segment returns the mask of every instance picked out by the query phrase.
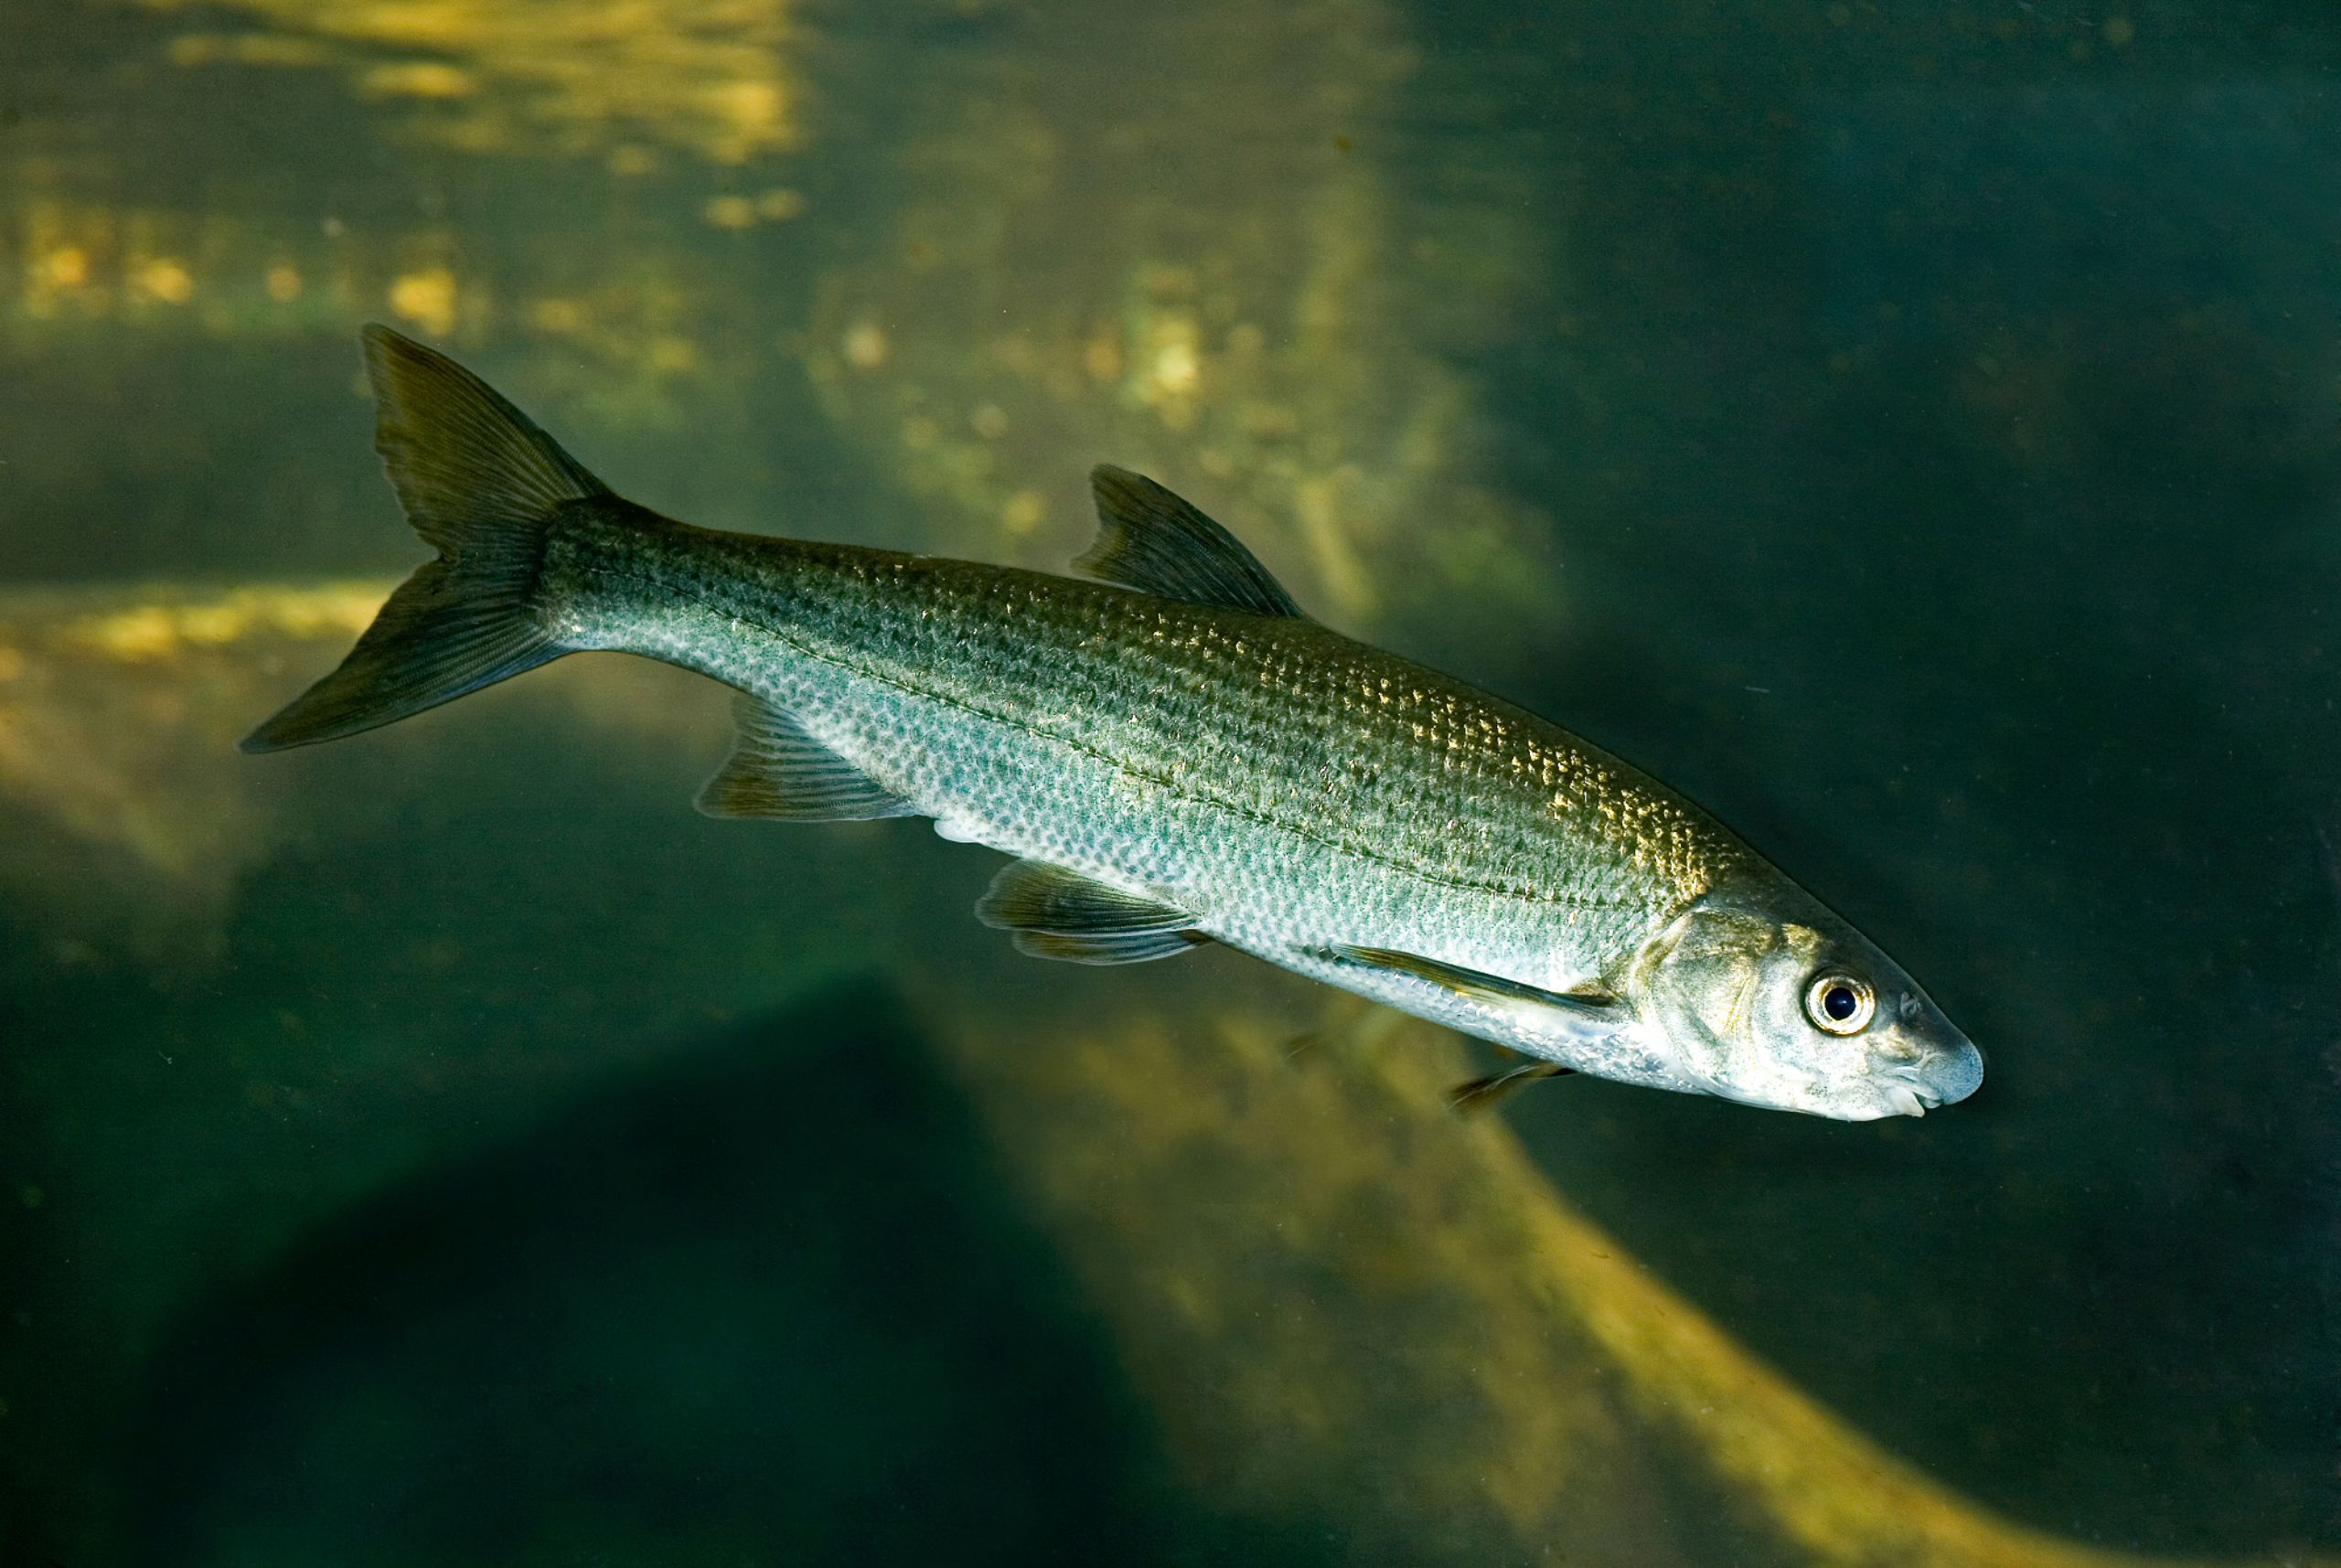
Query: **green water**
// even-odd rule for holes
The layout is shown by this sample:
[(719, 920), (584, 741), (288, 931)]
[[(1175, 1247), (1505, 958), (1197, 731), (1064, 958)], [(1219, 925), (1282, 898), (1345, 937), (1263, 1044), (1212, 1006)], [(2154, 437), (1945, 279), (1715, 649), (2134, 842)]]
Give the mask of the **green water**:
[[(1311, 1427), (1309, 1366), (1277, 1364), (1294, 1425), (1200, 1437), (1219, 1391), (1179, 1373), (1099, 1280), (1146, 1263), (1067, 1220), (994, 1086), (941, 1041), (964, 1017), (999, 1035), (1131, 1015), (1202, 1053), (1230, 1007), (1303, 1016), (1320, 998), (1216, 953), (1131, 975), (1024, 961), (967, 914), (994, 861), (908, 824), (764, 828), (700, 820), (688, 803), (725, 744), (720, 691), (586, 661), (347, 746), (254, 760), (226, 746), (334, 656), (333, 637), (189, 645), (142, 663), (27, 633), (59, 584), (107, 607), (241, 584), (396, 577), (418, 558), (369, 454), (355, 328), (382, 317), (457, 352), (628, 495), (689, 519), (1058, 567), (1087, 541), (1082, 475), (1108, 459), (1156, 473), (1227, 519), (1326, 618), (1543, 710), (1705, 803), (1917, 973), (1991, 1063), (1979, 1096), (1922, 1122), (1846, 1126), (1577, 1080), (1522, 1094), (1502, 1115), (1563, 1196), (1790, 1385), (1972, 1506), (2071, 1544), (2251, 1562), (2341, 1553), (2338, 725), (2326, 609), (2341, 579), (2341, 25), (2314, 6), (1975, 5), (1918, 16), (1863, 5), (931, 5), (468, 8), (401, 16), (289, 1), (172, 8), (5, 0), (0, 109), (0, 1564), (1575, 1562), (1415, 1499), (1409, 1433)], [(1768, 1525), (1677, 1436), (1650, 1435), (1585, 1511), (1619, 1563), (1846, 1562)], [(1374, 1337), (1332, 1268), (1247, 1296), (1370, 1368), (1436, 1351)]]

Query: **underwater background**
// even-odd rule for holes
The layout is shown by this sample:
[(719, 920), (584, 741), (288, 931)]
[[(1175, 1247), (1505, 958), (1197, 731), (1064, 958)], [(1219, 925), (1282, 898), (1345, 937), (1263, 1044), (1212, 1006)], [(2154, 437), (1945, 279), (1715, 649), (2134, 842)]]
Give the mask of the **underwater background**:
[[(1073, 1563), (2090, 1565), (2341, 1562), (2341, 16), (2313, 5), (1426, 0), (0, 0), (0, 1564)], [(704, 820), (689, 805), (728, 742), (723, 691), (668, 668), (584, 657), (343, 747), (248, 759), (233, 741), (334, 661), (422, 550), (379, 475), (355, 338), (378, 318), (456, 353), (627, 496), (689, 520), (1062, 569), (1092, 533), (1084, 475), (1103, 460), (1149, 472), (1224, 519), (1324, 620), (1533, 706), (1704, 803), (1910, 967), (1991, 1061), (1979, 1095), (1927, 1119), (1844, 1125), (1574, 1078), (1462, 1120), (1441, 1099), (1491, 1056), (1224, 951), (1127, 970), (1032, 963), (968, 915), (998, 858), (903, 822), (793, 827)]]

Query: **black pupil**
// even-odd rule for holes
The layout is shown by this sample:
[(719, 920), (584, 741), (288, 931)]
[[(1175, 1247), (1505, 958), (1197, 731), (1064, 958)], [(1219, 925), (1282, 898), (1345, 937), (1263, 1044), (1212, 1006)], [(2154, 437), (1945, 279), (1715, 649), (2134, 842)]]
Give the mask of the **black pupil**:
[(1841, 984), (1827, 988), (1823, 997), (1823, 1008), (1833, 1020), (1842, 1022), (1851, 1018), (1857, 1010), (1858, 999), (1850, 987)]

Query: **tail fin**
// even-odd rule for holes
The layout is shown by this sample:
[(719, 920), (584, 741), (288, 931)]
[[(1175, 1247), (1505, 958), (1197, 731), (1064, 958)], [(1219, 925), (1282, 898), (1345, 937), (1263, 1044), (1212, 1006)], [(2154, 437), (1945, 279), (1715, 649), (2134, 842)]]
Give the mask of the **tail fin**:
[(412, 527), (439, 554), (398, 589), (342, 664), (241, 741), (245, 752), (267, 752), (337, 739), (392, 722), (527, 670), (569, 651), (542, 630), (531, 602), (540, 571), (548, 524), (564, 504), (612, 494), (519, 411), (456, 363), (378, 324), (363, 331), (365, 358), (378, 405), (377, 449)]

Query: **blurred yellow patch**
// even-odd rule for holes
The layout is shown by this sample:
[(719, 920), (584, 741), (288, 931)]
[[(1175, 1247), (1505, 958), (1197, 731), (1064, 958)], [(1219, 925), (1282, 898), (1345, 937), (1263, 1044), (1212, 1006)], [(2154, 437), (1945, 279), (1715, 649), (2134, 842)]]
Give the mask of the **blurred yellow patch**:
[(304, 37), (265, 34), (189, 34), (173, 39), (167, 48), (167, 56), (175, 66), (188, 67), (224, 63), (251, 66), (284, 68), (314, 67), (324, 63), (331, 57), (324, 46), (315, 40)]
[(1000, 520), (1003, 529), (1010, 535), (1023, 535), (1032, 533), (1039, 528), (1046, 514), (1045, 502), (1037, 492), (1028, 489), (1013, 492), (1003, 504)]
[(875, 324), (865, 321), (854, 324), (845, 333), (841, 347), (843, 357), (849, 366), (861, 370), (873, 370), (882, 367), (888, 358), (889, 346), (885, 332)]
[(757, 220), (754, 204), (745, 197), (728, 195), (711, 199), (704, 208), (704, 217), (708, 222), (719, 228), (741, 229), (750, 227)]
[(312, 638), (329, 635), (354, 636), (369, 624), (386, 596), (386, 585), (370, 582), (343, 582), (305, 587), (251, 587), (200, 600), (168, 599), (79, 618), (65, 624), (59, 641), (114, 660), (138, 662), (173, 658), (194, 649), (226, 647), (256, 637)]
[(373, 96), (393, 96), (448, 100), (468, 97), (476, 91), (476, 82), (469, 73), (458, 68), (440, 62), (413, 61), (375, 67), (365, 71), (358, 80), (361, 91)]
[(742, 230), (762, 221), (769, 222), (786, 221), (801, 215), (806, 206), (801, 193), (784, 187), (775, 187), (751, 197), (740, 195), (724, 195), (711, 199), (702, 210), (706, 220), (716, 227)]
[[(524, 5), (481, 0), (223, 0), (223, 8), (255, 19), (259, 31), (187, 34), (171, 44), (168, 58), (182, 68), (217, 63), (338, 66), (369, 96), (463, 106), (430, 117), (419, 130), (437, 142), (486, 155), (533, 150), (605, 151), (615, 173), (646, 173), (652, 161), (644, 141), (686, 148), (713, 162), (735, 165), (796, 144), (796, 89), (788, 60), (791, 27), (788, 0), (534, 0)], [(143, 0), (151, 10), (174, 10), (176, 0)], [(384, 53), (429, 57), (384, 60)]]
[(636, 144), (621, 144), (612, 150), (605, 163), (612, 173), (622, 176), (636, 177), (655, 172), (658, 165), (657, 156), (649, 149)]
[(657, 337), (648, 344), (645, 358), (646, 368), (655, 374), (681, 374), (696, 370), (701, 363), (701, 356), (698, 345), (690, 339), (670, 336)]
[(454, 273), (444, 267), (433, 267), (397, 276), (390, 285), (388, 298), (390, 311), (401, 319), (417, 325), (431, 335), (444, 336), (452, 332), (456, 321), (457, 288)]
[(583, 309), (574, 300), (551, 298), (535, 302), (529, 308), (529, 320), (538, 329), (551, 333), (565, 334), (576, 332), (583, 326), (584, 318)]
[(89, 281), (90, 270), (87, 252), (76, 247), (65, 247), (53, 251), (40, 259), (36, 269), (44, 281), (54, 287), (71, 288), (82, 286)]
[(195, 293), (195, 281), (187, 264), (176, 257), (157, 257), (140, 263), (132, 272), (130, 280), (134, 293), (152, 300), (173, 304), (186, 304)]

